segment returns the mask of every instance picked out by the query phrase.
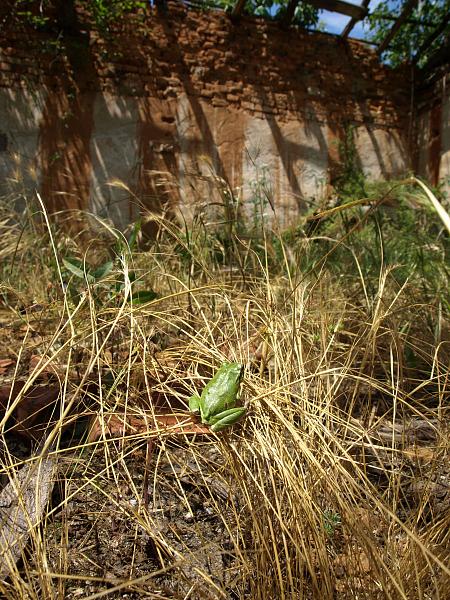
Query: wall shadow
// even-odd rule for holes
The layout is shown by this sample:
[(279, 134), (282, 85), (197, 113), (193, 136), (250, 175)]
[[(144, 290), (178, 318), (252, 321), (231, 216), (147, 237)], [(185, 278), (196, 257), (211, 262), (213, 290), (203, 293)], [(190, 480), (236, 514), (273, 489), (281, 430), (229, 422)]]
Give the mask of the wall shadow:
[[(179, 40), (179, 33), (177, 30), (178, 23), (170, 22), (170, 14), (165, 8), (158, 5), (157, 7), (155, 20), (161, 27), (168, 44), (171, 50), (171, 54), (174, 59), (172, 63), (175, 74), (181, 82), (197, 125), (198, 130), (201, 136), (202, 146), (205, 147), (212, 159), (214, 168), (217, 175), (229, 184), (226, 171), (216, 146), (216, 142), (196, 91), (190, 72), (189, 68), (180, 49)], [(190, 145), (188, 140), (186, 145)]]
[[(95, 60), (91, 53), (89, 32), (80, 21), (73, 0), (61, 0), (57, 3), (56, 22), (55, 26), (60, 36), (60, 55), (52, 61), (45, 82), (47, 93), (40, 130), (40, 160), (42, 177), (41, 192), (46, 205), (51, 213), (69, 209), (89, 209), (92, 168), (90, 145), (94, 125), (93, 114), (96, 91), (99, 86)], [(70, 225), (74, 226), (74, 221), (70, 220)]]

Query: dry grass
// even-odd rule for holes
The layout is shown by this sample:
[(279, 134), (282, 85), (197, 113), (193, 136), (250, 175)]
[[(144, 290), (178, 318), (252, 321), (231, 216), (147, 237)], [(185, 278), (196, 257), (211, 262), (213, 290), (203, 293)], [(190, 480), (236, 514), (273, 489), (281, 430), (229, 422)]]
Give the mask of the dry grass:
[[(44, 376), (58, 380), (64, 400), (51, 417), (37, 461), (49, 456), (59, 458), (59, 474), (53, 497), (39, 523), (32, 523), (29, 545), (0, 588), (6, 598), (324, 598), (448, 599), (449, 595), (450, 471), (448, 465), (448, 324), (445, 301), (435, 292), (427, 297), (416, 276), (399, 282), (395, 264), (381, 264), (377, 279), (369, 281), (357, 261), (345, 277), (328, 266), (331, 256), (305, 269), (300, 266), (314, 241), (266, 233), (257, 242), (228, 227), (225, 239), (205, 228), (191, 229), (162, 221), (162, 233), (152, 249), (131, 254), (123, 249), (112, 272), (99, 283), (76, 282), (79, 297), (69, 294), (61, 258), (82, 253), (76, 241), (31, 220), (19, 227), (10, 220), (0, 248), (4, 260), (2, 321), (4, 354), (14, 358), (17, 366), (9, 378), (26, 379), (29, 388)], [(249, 411), (242, 425), (210, 437), (176, 435), (168, 431), (132, 432), (111, 440), (106, 434), (91, 444), (82, 436), (89, 416), (126, 415), (147, 419), (170, 404), (175, 412), (187, 414), (187, 399), (225, 359), (245, 365), (243, 399)], [(10, 480), (25, 458), (7, 417), (2, 420), (3, 449), (1, 471)], [(125, 291), (155, 289), (159, 298), (142, 305), (127, 302)], [(115, 233), (104, 229), (102, 247), (115, 243)], [(43, 357), (31, 370), (28, 365), (31, 354)], [(123, 281), (125, 292), (115, 295), (116, 280)], [(37, 311), (26, 310), (34, 303), (42, 304)], [(136, 273), (137, 283), (130, 282), (130, 272)], [(26, 387), (14, 403), (23, 401)], [(45, 374), (52, 365), (57, 375)]]

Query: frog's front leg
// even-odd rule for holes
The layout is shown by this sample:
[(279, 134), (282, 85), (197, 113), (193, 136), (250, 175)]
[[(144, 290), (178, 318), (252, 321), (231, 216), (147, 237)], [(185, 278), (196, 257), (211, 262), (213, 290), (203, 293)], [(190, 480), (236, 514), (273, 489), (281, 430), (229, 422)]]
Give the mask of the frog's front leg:
[(200, 412), (201, 401), (201, 397), (197, 395), (194, 395), (190, 397), (188, 402), (189, 406), (189, 410), (194, 413), (196, 413)]
[(234, 424), (245, 414), (246, 410), (244, 407), (239, 407), (237, 408), (232, 408), (217, 414), (209, 418), (208, 424), (211, 426), (211, 430), (215, 432), (220, 431)]

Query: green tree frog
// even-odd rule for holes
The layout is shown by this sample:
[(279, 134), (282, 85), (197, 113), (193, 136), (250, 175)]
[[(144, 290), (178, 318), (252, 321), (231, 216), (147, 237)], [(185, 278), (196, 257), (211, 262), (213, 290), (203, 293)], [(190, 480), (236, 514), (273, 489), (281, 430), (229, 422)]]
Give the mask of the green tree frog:
[(205, 386), (200, 396), (196, 395), (192, 396), (189, 400), (189, 408), (191, 412), (200, 413), (202, 423), (210, 425), (212, 430), (216, 432), (234, 424), (243, 416), (246, 410), (244, 407), (235, 407), (239, 391), (242, 376), (243, 368), (239, 363), (224, 363), (209, 382)]

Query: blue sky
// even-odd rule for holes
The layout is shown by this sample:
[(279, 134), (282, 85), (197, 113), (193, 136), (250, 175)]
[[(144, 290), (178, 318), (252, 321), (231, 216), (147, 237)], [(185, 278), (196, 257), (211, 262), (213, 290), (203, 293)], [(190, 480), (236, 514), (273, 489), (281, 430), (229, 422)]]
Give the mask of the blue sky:
[[(325, 11), (321, 11), (320, 16), (320, 21), (325, 25), (325, 31), (332, 33), (340, 34), (350, 20), (350, 17), (333, 12)], [(349, 36), (364, 39), (366, 35), (362, 23), (358, 22), (352, 30)], [(372, 10), (379, 4), (380, 0), (370, 0), (369, 9)], [(361, 0), (345, 0), (349, 3), (357, 5), (361, 4)]]

